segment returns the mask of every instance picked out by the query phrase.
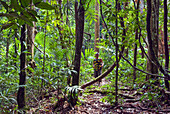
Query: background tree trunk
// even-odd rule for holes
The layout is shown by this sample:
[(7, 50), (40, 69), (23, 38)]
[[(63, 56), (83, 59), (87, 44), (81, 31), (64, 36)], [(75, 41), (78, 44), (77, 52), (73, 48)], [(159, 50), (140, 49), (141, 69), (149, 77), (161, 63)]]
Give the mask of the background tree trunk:
[[(18, 52), (17, 51), (17, 47), (15, 38), (18, 39), (19, 39), (17, 34), (18, 32), (18, 30), (16, 29), (14, 30), (15, 32), (14, 45), (14, 58), (17, 58)], [(17, 71), (17, 64), (15, 60), (14, 66), (15, 64), (15, 68)]]
[(99, 52), (99, 48), (97, 48), (98, 42), (99, 44), (100, 32), (100, 25), (99, 12), (99, 5), (98, 0), (96, 0), (95, 7), (96, 15), (95, 28), (95, 36), (94, 49), (96, 52)]
[[(9, 37), (7, 38), (7, 45), (6, 45), (6, 65), (5, 65), (6, 66), (6, 70), (5, 73), (8, 73), (9, 58), (8, 58), (8, 54), (9, 54)], [(9, 36), (9, 35), (8, 35)]]
[[(167, 27), (167, 13), (168, 15), (167, 6), (167, 0), (164, 0), (164, 40), (165, 54), (165, 70), (168, 70), (169, 64), (169, 55), (168, 44), (168, 40)], [(170, 89), (169, 88), (169, 84), (168, 80), (165, 80), (165, 86), (169, 91)]]
[[(156, 63), (155, 58), (155, 56), (157, 60), (158, 56), (158, 35), (159, 37), (158, 30), (159, 14), (159, 0), (148, 0), (147, 3), (147, 34), (149, 45), (148, 51), (148, 55), (152, 61)], [(158, 74), (158, 69), (157, 65), (156, 65), (150, 61), (148, 59), (147, 62), (147, 71), (153, 74)], [(151, 78), (156, 78), (153, 76), (151, 76)], [(147, 80), (149, 77), (150, 76), (147, 76)]]
[(119, 48), (118, 45), (118, 18), (117, 20), (118, 14), (117, 16), (118, 8), (118, 0), (116, 0), (116, 24), (115, 22), (116, 28), (116, 46), (115, 44), (116, 52), (116, 73), (115, 86), (115, 106), (119, 105), (118, 104), (118, 70), (119, 66), (118, 53)]
[[(31, 55), (31, 57), (29, 61), (27, 62), (33, 61), (34, 53), (34, 44), (33, 44), (35, 40), (35, 28), (31, 26), (27, 25), (27, 49), (29, 53), (28, 55)], [(35, 25), (34, 22), (33, 24)]]
[[(138, 12), (139, 8), (139, 4), (140, 0), (138, 0), (137, 4), (137, 8), (135, 2), (134, 4), (136, 12), (136, 24), (137, 26), (135, 32), (135, 41), (139, 40), (138, 39), (138, 26), (139, 22), (138, 15), (139, 10)], [(134, 65), (136, 68), (137, 58), (137, 43), (135, 43), (134, 56)], [(133, 78), (133, 83), (135, 83), (136, 77), (136, 70), (134, 67)]]
[[(26, 69), (25, 71), (26, 65), (26, 53), (23, 51), (27, 51), (26, 50), (25, 44), (24, 44), (26, 40), (25, 31), (25, 25), (22, 25), (21, 32), (21, 36), (20, 40), (21, 44), (21, 48), (20, 63), (20, 76), (19, 85), (22, 86), (20, 85), (25, 85), (26, 83)], [(21, 109), (25, 107), (25, 87), (23, 86), (21, 87), (19, 87), (18, 94), (17, 93), (17, 98), (18, 108)]]

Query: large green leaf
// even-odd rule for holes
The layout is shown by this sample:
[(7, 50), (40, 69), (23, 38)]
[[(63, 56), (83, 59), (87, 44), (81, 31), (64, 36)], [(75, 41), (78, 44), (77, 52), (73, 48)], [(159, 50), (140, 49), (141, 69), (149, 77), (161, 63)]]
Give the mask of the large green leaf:
[(53, 10), (55, 8), (49, 4), (44, 2), (40, 2), (39, 4), (36, 4), (36, 7), (43, 9), (49, 10)]
[(23, 7), (27, 7), (31, 2), (31, 0), (20, 0)]
[(9, 23), (7, 24), (2, 25), (1, 31), (5, 29), (9, 28), (16, 23)]
[(35, 16), (31, 13), (26, 11), (23, 12), (24, 16), (26, 16), (29, 20), (37, 22), (37, 20)]
[(35, 5), (43, 1), (41, 0), (33, 0), (33, 4)]
[(19, 17), (21, 19), (25, 21), (25, 23), (31, 26), (33, 26), (33, 22), (26, 17), (26, 16), (23, 15)]
[(36, 11), (31, 9), (28, 9), (28, 12), (32, 14), (37, 17), (38, 16)]

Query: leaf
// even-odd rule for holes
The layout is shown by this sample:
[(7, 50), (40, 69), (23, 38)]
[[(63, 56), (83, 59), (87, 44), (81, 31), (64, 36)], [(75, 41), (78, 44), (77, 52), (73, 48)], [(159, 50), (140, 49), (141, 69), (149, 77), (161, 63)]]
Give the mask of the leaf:
[(28, 12), (37, 17), (38, 16), (36, 11), (31, 9), (28, 9)]
[(4, 6), (7, 11), (8, 11), (8, 7), (10, 7), (5, 3), (7, 2), (1, 1), (0, 1), (3, 6)]
[(33, 4), (35, 5), (43, 1), (41, 0), (33, 0)]
[(2, 25), (1, 31), (10, 27), (15, 24), (13, 23), (10, 23)]
[(3, 16), (8, 18), (8, 20), (13, 20), (15, 18), (10, 14), (0, 13), (0, 17), (4, 17)]
[(37, 7), (43, 9), (49, 10), (53, 10), (55, 8), (49, 4), (44, 2), (39, 2), (41, 3), (34, 5)]
[(36, 17), (33, 15), (33, 14), (26, 11), (22, 13), (26, 16), (26, 17), (32, 21), (38, 22), (37, 21)]
[(21, 3), (23, 7), (27, 7), (31, 2), (31, 0), (21, 0)]
[(28, 19), (28, 18), (23, 15), (20, 17), (19, 18), (25, 21), (25, 23), (31, 26), (33, 26), (33, 25), (32, 21)]

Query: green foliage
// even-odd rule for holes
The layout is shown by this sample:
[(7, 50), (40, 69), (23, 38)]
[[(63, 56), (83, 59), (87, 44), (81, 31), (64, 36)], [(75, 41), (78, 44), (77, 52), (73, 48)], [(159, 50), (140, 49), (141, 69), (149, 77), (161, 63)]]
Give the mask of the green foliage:
[(43, 2), (39, 2), (41, 3), (36, 3), (35, 6), (39, 8), (49, 10), (53, 10), (55, 8), (53, 6), (49, 5), (50, 4)]
[[(17, 91), (19, 87), (20, 59), (20, 29), (21, 25), (26, 24), (33, 26), (33, 22), (36, 22), (36, 28), (38, 32), (35, 37), (34, 48), (34, 60), (37, 66), (33, 69), (30, 65), (26, 65), (27, 75), (27, 84), (22, 86), (26, 87), (26, 101), (31, 104), (33, 104), (38, 101), (43, 97), (42, 93), (47, 93), (52, 90), (67, 91), (67, 96), (76, 96), (81, 89), (79, 86), (68, 87), (68, 80), (73, 72), (74, 72), (73, 67), (75, 48), (75, 22), (74, 1), (70, 0), (63, 0), (60, 7), (59, 1), (52, 0), (51, 4), (42, 0), (32, 0), (35, 7), (35, 9), (30, 7), (31, 0), (11, 0), (10, 2), (0, 0), (0, 21), (1, 19), (0, 27), (1, 31), (0, 32), (0, 113), (16, 113), (18, 108), (16, 98)], [(127, 55), (124, 51), (124, 56), (133, 64), (135, 42), (139, 46), (139, 40), (135, 40), (135, 29), (140, 27), (141, 31), (140, 41), (143, 47), (147, 47), (144, 41), (147, 35), (146, 28), (146, 9), (143, 9), (143, 13), (139, 12), (139, 25), (137, 25), (136, 16), (136, 11), (134, 8), (133, 2), (130, 1), (125, 11), (123, 4), (120, 5), (122, 9), (118, 13), (118, 38), (119, 50), (124, 44), (125, 50), (129, 50)], [(96, 20), (95, 18), (96, 14), (94, 5), (96, 0), (86, 0), (84, 5), (85, 9), (85, 17), (84, 38), (81, 56), (80, 79), (80, 85), (81, 85), (93, 79), (94, 69), (93, 70), (94, 50), (94, 24)], [(115, 47), (113, 42), (117, 36), (115, 34), (115, 23), (116, 19), (115, 15), (116, 11), (115, 6), (115, 1), (112, 0), (108, 2), (103, 0), (102, 7), (104, 19), (107, 25), (108, 31), (100, 16), (100, 23), (104, 24), (100, 26), (101, 34), (100, 43), (97, 45), (100, 50), (100, 55), (99, 57), (103, 59), (104, 65), (102, 70), (105, 71), (116, 61), (115, 54)], [(145, 74), (138, 71), (136, 72), (137, 76), (134, 84), (133, 81), (133, 73), (134, 69), (125, 61), (122, 58), (119, 63), (119, 84), (120, 88), (124, 88), (128, 87), (137, 90), (141, 95), (142, 93), (140, 100), (146, 104), (150, 102), (150, 107), (160, 103), (163, 98), (159, 88), (150, 85), (154, 82), (145, 83)], [(100, 87), (100, 89), (105, 89), (114, 92), (115, 90), (115, 69), (105, 79), (111, 83)], [(145, 70), (147, 65), (147, 61), (146, 57), (142, 58), (141, 54), (142, 52), (140, 48), (138, 48), (137, 61), (137, 68)], [(115, 96), (113, 93), (109, 93), (102, 100), (103, 102), (107, 101), (113, 105), (115, 101)], [(160, 26), (163, 26), (163, 9), (160, 9)], [(7, 38), (9, 38), (9, 45), (8, 58), (7, 56)], [(43, 66), (44, 53), (44, 48), (45, 46), (45, 66)], [(122, 27), (120, 17), (123, 17), (124, 27)], [(160, 85), (164, 86), (164, 81), (160, 79)], [(123, 29), (126, 29), (126, 36), (123, 36)], [(51, 98), (51, 101), (56, 100), (56, 96), (52, 96), (55, 98)], [(17, 30), (17, 36), (15, 36), (15, 30)], [(44, 44), (44, 39), (46, 36), (46, 43)], [(165, 61), (163, 58), (162, 62), (163, 66)], [(92, 85), (89, 89), (95, 88)], [(151, 101), (152, 101), (156, 104), (152, 105)], [(31, 59), (28, 55), (27, 60)], [(167, 29), (170, 30), (169, 24)], [(121, 41), (124, 37), (125, 41)], [(147, 48), (143, 48), (147, 52)], [(28, 53), (27, 49), (24, 53)], [(126, 2), (123, 0), (120, 3)], [(167, 6), (170, 7), (170, 2)], [(26, 42), (23, 43), (27, 46)], [(16, 50), (14, 49), (16, 44)], [(146, 91), (144, 95), (144, 90)], [(162, 2), (160, 2), (161, 6)]]

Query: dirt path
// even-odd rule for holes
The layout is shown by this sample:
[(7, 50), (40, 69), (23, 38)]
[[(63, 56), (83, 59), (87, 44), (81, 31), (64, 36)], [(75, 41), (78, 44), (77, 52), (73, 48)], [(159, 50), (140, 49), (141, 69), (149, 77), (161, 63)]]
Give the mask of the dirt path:
[[(79, 96), (80, 100), (84, 101), (71, 109), (68, 107), (68, 103), (66, 102), (63, 104), (61, 104), (62, 107), (55, 110), (54, 112), (53, 108), (52, 110), (54, 103), (51, 102), (53, 97), (45, 98), (39, 102), (38, 102), (36, 107), (31, 108), (29, 112), (28, 110), (28, 113), (49, 114), (150, 114), (158, 114), (156, 113), (163, 114), (170, 114), (170, 106), (166, 105), (162, 106), (165, 108), (163, 109), (156, 109), (142, 108), (145, 107), (143, 103), (139, 100), (135, 100), (140, 98), (139, 97), (141, 96), (137, 95), (133, 95), (134, 99), (125, 98), (125, 96), (121, 101), (121, 97), (119, 100), (119, 105), (116, 107), (114, 107), (107, 102), (108, 101), (102, 102), (101, 100), (105, 95), (98, 92), (90, 92), (92, 93), (85, 94), (85, 93), (81, 96)], [(93, 89), (97, 89), (101, 90), (99, 88), (104, 85), (110, 83), (104, 79), (103, 78), (101, 85), (100, 83), (100, 87), (98, 87), (98, 84), (95, 84), (93, 88)], [(128, 96), (129, 94), (131, 97), (134, 93), (134, 91), (126, 91), (125, 93), (123, 89), (124, 94)], [(50, 94), (54, 94), (57, 92), (55, 91)], [(42, 105), (39, 105), (40, 104)]]

